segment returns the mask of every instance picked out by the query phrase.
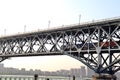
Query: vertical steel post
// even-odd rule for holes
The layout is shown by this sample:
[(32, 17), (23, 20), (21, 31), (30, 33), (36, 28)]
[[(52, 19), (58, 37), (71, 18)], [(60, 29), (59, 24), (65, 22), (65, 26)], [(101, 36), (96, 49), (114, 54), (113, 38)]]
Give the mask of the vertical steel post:
[(101, 42), (100, 38), (102, 34), (101, 35), (100, 28), (98, 25), (98, 45), (97, 49), (98, 59), (98, 64), (97, 62), (98, 66), (97, 72), (100, 71), (101, 63), (101, 47), (100, 42)]
[(73, 80), (75, 80), (75, 75), (73, 75)]
[[(112, 54), (110, 50), (111, 46), (111, 41), (113, 40), (110, 39), (111, 37), (111, 27), (109, 27), (109, 62), (109, 66), (112, 62), (112, 58), (113, 52)], [(109, 73), (112, 73), (112, 67), (109, 68)]]
[(38, 74), (35, 74), (34, 76), (34, 80), (38, 80)]

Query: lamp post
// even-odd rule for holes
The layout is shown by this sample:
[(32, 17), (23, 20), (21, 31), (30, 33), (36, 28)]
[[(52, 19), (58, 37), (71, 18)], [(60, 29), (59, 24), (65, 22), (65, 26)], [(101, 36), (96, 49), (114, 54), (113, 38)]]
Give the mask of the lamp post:
[(26, 32), (26, 24), (24, 27), (24, 32)]
[(51, 21), (49, 19), (48, 24), (48, 29), (50, 26)]
[(81, 13), (79, 16), (79, 23), (80, 25), (81, 17)]
[(6, 29), (4, 29), (4, 35), (6, 35)]

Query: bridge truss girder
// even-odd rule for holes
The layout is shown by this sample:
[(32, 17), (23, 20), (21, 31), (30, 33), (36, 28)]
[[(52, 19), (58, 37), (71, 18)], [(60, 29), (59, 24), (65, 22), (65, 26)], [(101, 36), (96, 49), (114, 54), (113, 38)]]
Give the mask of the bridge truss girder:
[(74, 27), (66, 29), (60, 30), (51, 31), (43, 32), (39, 32), (27, 34), (23, 35), (15, 36), (0, 38), (0, 57), (1, 57), (0, 61), (2, 61), (10, 57), (25, 56), (29, 56), (56, 55), (68, 55), (80, 61), (86, 65), (97, 73), (104, 73), (113, 74), (119, 70), (120, 70), (120, 22), (112, 23), (107, 23), (96, 25), (89, 25), (81, 27), (79, 24), (79, 26), (74, 28)]

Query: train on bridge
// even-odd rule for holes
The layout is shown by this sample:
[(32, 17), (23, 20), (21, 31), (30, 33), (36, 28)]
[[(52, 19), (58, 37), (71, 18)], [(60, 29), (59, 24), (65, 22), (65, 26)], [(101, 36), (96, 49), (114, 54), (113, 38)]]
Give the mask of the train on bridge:
[(111, 42), (105, 41), (107, 42), (103, 42), (97, 43), (98, 42), (90, 43), (85, 43), (75, 44), (71, 44), (63, 45), (62, 44), (61, 49), (67, 50), (71, 50), (69, 49), (74, 50), (76, 50), (77, 47), (78, 49), (81, 48), (84, 50), (88, 49), (93, 50), (95, 50), (95, 47), (98, 47), (98, 43), (101, 48), (102, 49), (106, 49), (110, 47), (112, 49), (119, 47), (117, 45), (117, 44), (120, 45), (120, 41), (109, 41)]

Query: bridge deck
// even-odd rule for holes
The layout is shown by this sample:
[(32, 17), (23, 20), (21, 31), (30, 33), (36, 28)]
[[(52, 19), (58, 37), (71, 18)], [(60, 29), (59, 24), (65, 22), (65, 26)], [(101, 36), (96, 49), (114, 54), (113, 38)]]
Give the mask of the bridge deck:
[(78, 24), (80, 23), (76, 24), (75, 24), (63, 26), (56, 27), (44, 29), (39, 30), (30, 32), (26, 32), (17, 34), (9, 35), (1, 36), (0, 39), (7, 39), (12, 37), (16, 38), (14, 37), (20, 37), (32, 35), (37, 34), (43, 33), (47, 33), (59, 31), (68, 30), (79, 28), (89, 27), (101, 25), (109, 23), (113, 23), (120, 22), (120, 17), (113, 17), (115, 18), (111, 18), (98, 20), (93, 21), (85, 22)]

